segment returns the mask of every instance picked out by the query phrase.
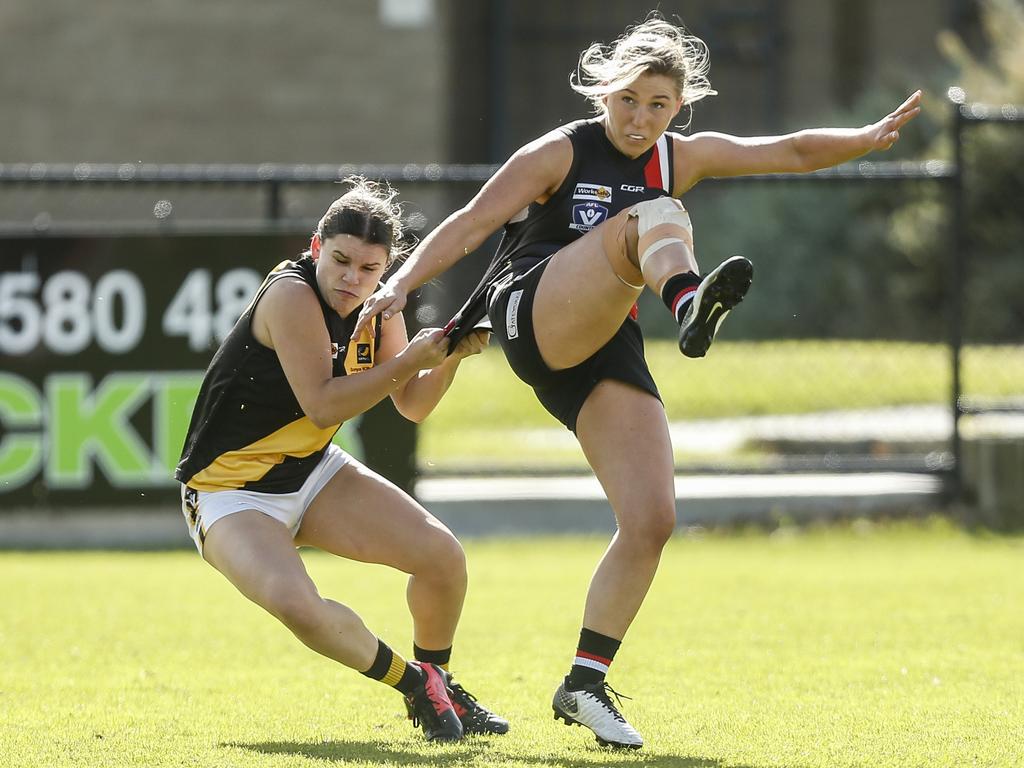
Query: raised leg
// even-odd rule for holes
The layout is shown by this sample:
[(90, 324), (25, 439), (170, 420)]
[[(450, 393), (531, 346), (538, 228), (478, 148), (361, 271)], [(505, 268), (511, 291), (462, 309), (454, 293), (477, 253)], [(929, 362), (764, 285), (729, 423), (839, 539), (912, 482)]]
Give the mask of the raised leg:
[[(591, 356), (608, 341), (620, 326), (645, 285), (659, 295), (664, 284), (673, 275), (697, 270), (690, 232), (679, 225), (662, 224), (643, 237), (638, 233), (638, 218), (624, 211), (554, 254), (539, 283), (533, 305), (534, 332), (540, 354), (547, 365), (555, 371), (574, 366)], [(642, 272), (639, 266), (638, 246), (644, 249), (659, 242), (665, 243), (654, 248), (645, 261)]]

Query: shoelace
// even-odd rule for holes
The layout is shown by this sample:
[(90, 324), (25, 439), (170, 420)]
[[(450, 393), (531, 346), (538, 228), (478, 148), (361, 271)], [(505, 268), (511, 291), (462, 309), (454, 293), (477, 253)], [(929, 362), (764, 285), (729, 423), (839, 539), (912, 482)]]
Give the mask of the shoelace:
[(459, 699), (458, 704), (467, 711), (462, 719), (472, 725), (483, 725), (487, 720), (490, 714), (477, 704), (477, 698), (467, 691), (459, 683), (454, 683), (450, 685), (451, 697), (453, 704), (456, 704), (456, 697)]
[[(435, 704), (428, 694), (427, 699), (431, 706), (425, 708), (424, 713), (425, 721), (432, 727), (436, 727), (440, 725), (440, 718)], [(420, 713), (416, 708), (414, 704), (411, 710), (411, 719), (413, 727), (418, 727), (422, 724)]]
[[(467, 691), (459, 683), (451, 683), (449, 687), (450, 692), (460, 699), (460, 704), (468, 710), (476, 709), (479, 706), (475, 704), (477, 698)], [(456, 698), (450, 697), (454, 704)]]
[[(424, 709), (425, 718), (429, 725), (435, 727), (440, 724), (440, 713), (449, 708), (447, 703), (431, 694), (436, 694), (436, 690), (432, 691), (432, 686), (424, 684), (424, 695), (430, 706)], [(413, 695), (408, 698), (410, 718), (414, 727), (419, 727), (421, 723), (420, 713), (415, 705), (416, 697)]]
[(626, 721), (611, 700), (609, 693), (613, 694), (620, 707), (622, 704), (622, 700), (632, 700), (631, 698), (616, 691), (605, 681), (593, 688), (586, 688), (586, 690), (594, 695), (602, 705), (608, 709), (616, 720), (625, 723)]

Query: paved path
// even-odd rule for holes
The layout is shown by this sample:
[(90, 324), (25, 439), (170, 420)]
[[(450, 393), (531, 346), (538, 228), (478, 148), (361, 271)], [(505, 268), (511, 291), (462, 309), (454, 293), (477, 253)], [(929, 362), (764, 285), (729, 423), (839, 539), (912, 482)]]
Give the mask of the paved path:
[[(860, 474), (697, 475), (676, 477), (677, 510), (680, 526), (711, 525), (786, 516), (795, 519), (825, 518), (842, 515), (905, 514), (916, 509), (937, 509), (940, 503), (941, 483), (937, 476), (907, 473)], [(614, 531), (613, 517), (597, 481), (591, 477), (518, 477), (423, 479), (416, 488), (422, 503), (462, 537), (604, 532)], [(161, 548), (190, 546), (179, 510), (173, 506), (148, 510), (104, 511), (96, 510), (56, 514), (33, 510), (0, 515), (0, 549), (43, 548)]]
[[(785, 516), (795, 519), (825, 518), (850, 515), (903, 514), (917, 510), (936, 509), (941, 506), (942, 480), (936, 475), (909, 473), (860, 473), (852, 474), (690, 475), (676, 477), (677, 517), (681, 526), (728, 524), (743, 520), (768, 520)], [(615, 529), (611, 511), (596, 478), (585, 477), (547, 477), (423, 479), (416, 488), (423, 504), (461, 536), (606, 531)]]

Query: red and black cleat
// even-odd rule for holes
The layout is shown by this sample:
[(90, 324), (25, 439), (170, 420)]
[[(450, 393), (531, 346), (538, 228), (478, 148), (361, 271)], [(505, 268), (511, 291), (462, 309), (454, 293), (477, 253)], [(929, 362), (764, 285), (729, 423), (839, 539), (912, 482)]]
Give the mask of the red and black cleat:
[(411, 662), (418, 666), (424, 674), (424, 682), (405, 698), (407, 709), (414, 726), (421, 726), (428, 741), (457, 741), (463, 738), (463, 726), (447, 691), (447, 678), (444, 671), (433, 664)]
[(449, 687), (448, 692), (457, 714), (462, 724), (464, 735), (505, 734), (509, 729), (508, 721), (485, 708), (477, 702), (476, 698), (457, 683), (453, 683), (450, 674), (448, 680)]

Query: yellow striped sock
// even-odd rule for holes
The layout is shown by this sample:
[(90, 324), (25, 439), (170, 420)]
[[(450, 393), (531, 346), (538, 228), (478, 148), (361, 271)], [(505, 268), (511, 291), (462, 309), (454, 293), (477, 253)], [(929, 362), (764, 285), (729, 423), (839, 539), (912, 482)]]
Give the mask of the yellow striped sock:
[(398, 653), (393, 651), (391, 663), (387, 672), (381, 680), (386, 684), (393, 687), (400, 681), (406, 669), (407, 661)]

